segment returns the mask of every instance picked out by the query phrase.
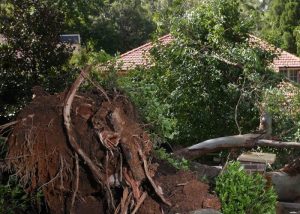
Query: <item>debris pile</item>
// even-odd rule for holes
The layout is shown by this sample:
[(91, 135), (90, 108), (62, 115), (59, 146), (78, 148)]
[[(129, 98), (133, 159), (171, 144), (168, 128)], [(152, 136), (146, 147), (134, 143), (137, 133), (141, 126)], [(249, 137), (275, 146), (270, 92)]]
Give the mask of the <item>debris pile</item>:
[(179, 212), (184, 213), (203, 208), (211, 208), (220, 209), (220, 203), (217, 197), (208, 193), (208, 186), (198, 181), (192, 173), (166, 170), (153, 161), (152, 152), (152, 143), (148, 135), (139, 123), (133, 105), (122, 93), (115, 91), (108, 94), (99, 86), (94, 90), (83, 93), (76, 93), (80, 85), (87, 75), (88, 70), (83, 70), (69, 91), (53, 95), (45, 93), (37, 93), (33, 101), (22, 110), (18, 116), (8, 140), (8, 151), (6, 161), (7, 166), (18, 175), (27, 192), (32, 192), (42, 190), (50, 213), (175, 213)]

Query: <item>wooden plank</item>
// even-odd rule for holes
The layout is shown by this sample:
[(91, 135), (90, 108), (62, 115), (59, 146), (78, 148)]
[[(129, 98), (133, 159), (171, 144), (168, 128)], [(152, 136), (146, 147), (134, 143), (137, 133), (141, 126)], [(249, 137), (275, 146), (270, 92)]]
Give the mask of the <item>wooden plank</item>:
[(237, 160), (239, 161), (246, 162), (251, 162), (264, 163), (273, 164), (275, 162), (276, 156), (275, 154), (269, 153), (250, 152), (249, 152), (247, 152), (240, 155)]

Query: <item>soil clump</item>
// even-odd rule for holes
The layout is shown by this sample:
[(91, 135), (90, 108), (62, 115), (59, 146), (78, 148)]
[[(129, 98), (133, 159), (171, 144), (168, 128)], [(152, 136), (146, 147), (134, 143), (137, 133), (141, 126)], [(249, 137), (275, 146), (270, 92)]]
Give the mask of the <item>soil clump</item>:
[[(80, 84), (71, 87), (70, 91), (52, 95), (40, 93), (20, 112), (8, 138), (8, 151), (5, 164), (16, 173), (28, 193), (42, 191), (50, 213), (138, 213), (143, 214), (150, 213), (185, 213), (202, 208), (209, 208), (220, 209), (220, 203), (217, 197), (208, 193), (208, 185), (198, 181), (192, 172), (170, 170), (151, 161), (153, 145), (147, 132), (143, 130), (133, 106), (126, 96), (116, 90), (108, 94), (97, 89), (84, 93), (77, 93), (71, 100), (69, 92), (73, 90), (74, 95)], [(67, 118), (66, 107), (70, 104), (70, 116)], [(76, 149), (72, 143), (76, 142)]]

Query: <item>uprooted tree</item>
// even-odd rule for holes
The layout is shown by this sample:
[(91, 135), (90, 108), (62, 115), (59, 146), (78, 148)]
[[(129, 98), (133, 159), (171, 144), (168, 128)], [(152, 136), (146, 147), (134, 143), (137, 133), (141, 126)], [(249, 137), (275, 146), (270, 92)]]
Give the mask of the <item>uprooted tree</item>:
[(215, 196), (208, 194), (208, 185), (198, 182), (194, 175), (186, 172), (179, 174), (173, 172), (168, 175), (162, 175), (159, 167), (155, 162), (151, 162), (152, 143), (148, 135), (139, 125), (134, 108), (128, 99), (118, 91), (107, 93), (99, 86), (94, 90), (84, 93), (76, 93), (83, 80), (88, 77), (89, 68), (83, 70), (70, 89), (66, 92), (50, 95), (38, 92), (32, 102), (23, 109), (15, 121), (0, 128), (13, 128), (7, 140), (8, 150), (5, 164), (19, 176), (21, 183), (28, 193), (42, 190), (47, 204), (51, 213), (128, 213), (159, 213), (163, 210), (173, 212), (191, 211), (204, 207), (220, 208), (219, 201)]

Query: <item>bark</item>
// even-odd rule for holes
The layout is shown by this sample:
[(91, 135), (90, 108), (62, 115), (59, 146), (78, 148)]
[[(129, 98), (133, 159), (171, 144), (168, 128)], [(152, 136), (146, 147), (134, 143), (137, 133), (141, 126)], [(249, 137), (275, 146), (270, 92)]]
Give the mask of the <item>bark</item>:
[(277, 204), (276, 213), (299, 213), (300, 209), (300, 203), (292, 203), (282, 202), (278, 202)]
[(220, 151), (225, 149), (244, 148), (253, 148), (259, 146), (263, 147), (284, 148), (300, 148), (300, 143), (296, 142), (285, 142), (263, 139), (267, 136), (264, 134), (246, 134), (244, 135), (238, 135), (223, 137), (212, 139), (207, 140), (184, 149), (175, 152), (175, 155), (191, 160), (198, 158), (208, 153)]
[(207, 140), (189, 147), (179, 151), (175, 152), (175, 155), (177, 155), (185, 158), (190, 160), (198, 158), (208, 153), (219, 151), (226, 149), (237, 148), (250, 148), (254, 147), (255, 141), (264, 135), (260, 134), (246, 134), (244, 135), (239, 135), (223, 137), (212, 139)]
[(288, 201), (292, 202), (300, 198), (300, 184), (299, 186), (300, 180), (300, 176), (299, 174), (295, 176), (290, 176), (289, 174), (282, 172), (267, 172), (266, 175), (267, 180), (271, 181), (272, 184), (278, 196), (278, 201)]

